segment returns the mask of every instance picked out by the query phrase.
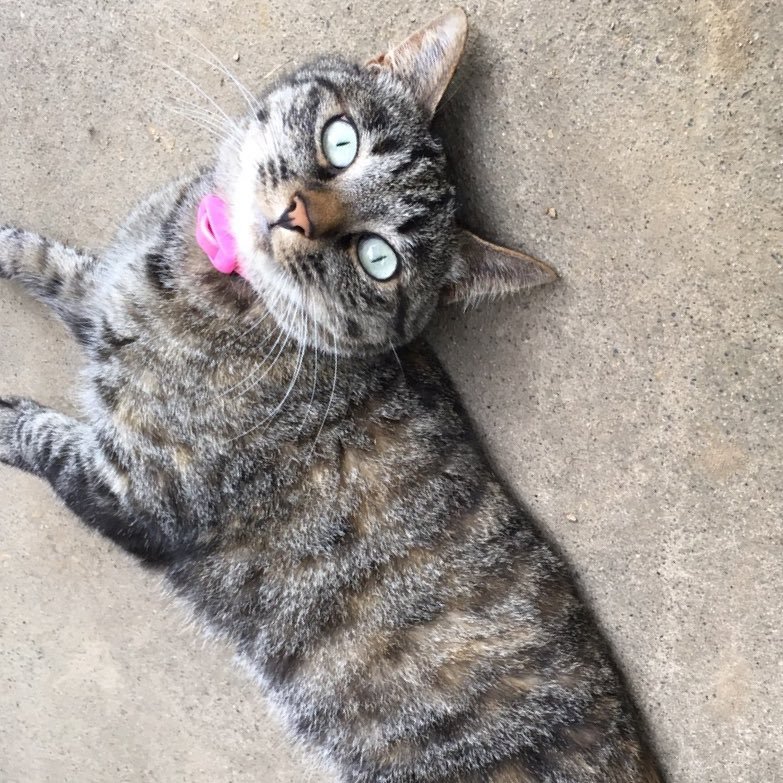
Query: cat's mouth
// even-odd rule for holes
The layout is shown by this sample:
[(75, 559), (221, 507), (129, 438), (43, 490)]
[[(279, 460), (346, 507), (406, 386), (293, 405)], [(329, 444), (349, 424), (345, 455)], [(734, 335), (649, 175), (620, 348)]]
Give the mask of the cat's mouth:
[(270, 256), (273, 256), (271, 240), (271, 233), (270, 222), (259, 205), (255, 210), (254, 219), (252, 228), (258, 249)]

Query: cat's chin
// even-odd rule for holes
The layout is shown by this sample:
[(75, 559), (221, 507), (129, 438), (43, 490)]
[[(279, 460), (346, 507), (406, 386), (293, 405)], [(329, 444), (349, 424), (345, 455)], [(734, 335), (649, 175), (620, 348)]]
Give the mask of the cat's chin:
[(301, 305), (301, 294), (298, 288), (285, 269), (275, 258), (269, 235), (263, 236), (254, 237), (253, 251), (245, 256), (242, 262), (244, 277), (253, 287), (264, 300), (291, 301)]
[(256, 205), (254, 210), (253, 219), (251, 226), (251, 231), (255, 238), (257, 247), (263, 252), (272, 255), (271, 236), (271, 230), (269, 221), (263, 212), (260, 206)]
[(271, 233), (268, 225), (265, 221), (263, 225), (254, 226), (253, 233), (253, 241), (256, 252), (264, 254), (274, 261), (274, 253), (271, 238)]
[(234, 235), (240, 260), (240, 264), (248, 272), (260, 264), (275, 265), (275, 261), (271, 238), (271, 231), (269, 223), (259, 208), (255, 208), (243, 216), (245, 220), (241, 223), (235, 219), (237, 215), (233, 215)]

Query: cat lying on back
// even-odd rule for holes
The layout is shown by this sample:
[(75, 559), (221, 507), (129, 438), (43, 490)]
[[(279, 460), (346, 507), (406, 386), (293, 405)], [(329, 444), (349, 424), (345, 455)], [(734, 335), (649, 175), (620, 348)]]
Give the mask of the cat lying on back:
[(661, 780), (643, 744), (619, 677), (562, 564), (490, 468), (446, 374), (419, 335), (441, 301), (464, 301), (517, 290), (551, 279), (551, 270), (528, 257), (490, 245), (456, 228), (454, 190), (446, 178), (444, 152), (429, 123), (460, 57), (466, 34), (465, 13), (454, 10), (362, 67), (329, 57), (293, 72), (251, 103), (253, 112), (235, 122), (211, 166), (160, 191), (134, 212), (100, 259), (14, 228), (0, 229), (0, 271), (49, 304), (83, 346), (90, 365), (83, 421), (20, 398), (0, 399), (0, 460), (41, 476), (83, 521), (163, 572), (172, 588), (210, 629), (228, 638), (281, 710), (291, 731), (330, 762), (341, 780), (356, 783), (490, 782), (499, 783), (654, 783)]

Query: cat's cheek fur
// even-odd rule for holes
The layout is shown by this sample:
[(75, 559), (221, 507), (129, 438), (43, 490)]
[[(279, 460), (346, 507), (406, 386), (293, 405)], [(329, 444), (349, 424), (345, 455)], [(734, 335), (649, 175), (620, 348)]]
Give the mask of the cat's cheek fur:
[(228, 201), (230, 223), (244, 271), (249, 271), (255, 257), (259, 250), (269, 248), (269, 221), (273, 216), (263, 214), (263, 207), (259, 191), (258, 170), (263, 161), (260, 148), (260, 130), (251, 126), (243, 138), (238, 150), (232, 150), (230, 155), (222, 154), (223, 164), (216, 173), (216, 188)]

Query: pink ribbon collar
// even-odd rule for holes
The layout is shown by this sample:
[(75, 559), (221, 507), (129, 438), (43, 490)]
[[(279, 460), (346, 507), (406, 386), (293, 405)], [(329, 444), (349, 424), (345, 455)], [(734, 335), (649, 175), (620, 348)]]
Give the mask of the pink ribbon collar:
[(198, 244), (209, 258), (215, 269), (224, 274), (242, 273), (238, 266), (238, 261), (235, 238), (231, 232), (228, 215), (228, 207), (225, 201), (215, 194), (208, 194), (201, 199), (198, 207), (195, 233)]

